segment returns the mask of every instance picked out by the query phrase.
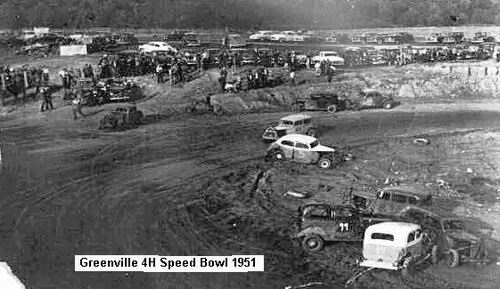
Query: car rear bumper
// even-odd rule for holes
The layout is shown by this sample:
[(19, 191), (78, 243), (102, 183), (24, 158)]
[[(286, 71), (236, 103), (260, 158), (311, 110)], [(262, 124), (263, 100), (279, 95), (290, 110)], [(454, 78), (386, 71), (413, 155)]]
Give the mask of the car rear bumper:
[(362, 261), (359, 265), (362, 267), (370, 267), (383, 269), (392, 270), (399, 270), (400, 268), (389, 263), (383, 262), (374, 261), (364, 260), (366, 261)]

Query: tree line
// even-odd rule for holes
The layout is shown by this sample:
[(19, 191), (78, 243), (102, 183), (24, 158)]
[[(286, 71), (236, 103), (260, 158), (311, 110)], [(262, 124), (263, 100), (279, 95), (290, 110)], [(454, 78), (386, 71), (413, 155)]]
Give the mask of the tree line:
[(223, 28), (228, 27), (240, 29), (326, 29), (416, 26), (442, 26), (476, 24), (500, 24), (500, 0), (42, 0), (2, 0), (0, 6), (0, 28), (18, 29), (22, 27), (45, 26), (57, 28), (76, 28), (103, 27), (130, 28)]

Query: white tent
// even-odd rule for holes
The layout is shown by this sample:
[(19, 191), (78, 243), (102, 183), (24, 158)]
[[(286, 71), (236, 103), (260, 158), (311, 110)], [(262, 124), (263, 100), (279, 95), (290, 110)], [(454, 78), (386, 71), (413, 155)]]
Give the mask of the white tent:
[(11, 269), (8, 264), (4, 262), (0, 262), (0, 280), (1, 288), (4, 289), (25, 289), (25, 287), (19, 279), (13, 274)]

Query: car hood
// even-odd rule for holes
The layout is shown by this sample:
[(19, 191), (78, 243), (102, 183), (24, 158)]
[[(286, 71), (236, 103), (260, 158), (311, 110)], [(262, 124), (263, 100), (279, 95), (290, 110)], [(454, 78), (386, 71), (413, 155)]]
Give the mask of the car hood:
[(451, 239), (458, 240), (468, 241), (475, 242), (479, 242), (480, 240), (480, 238), (468, 232), (461, 230), (447, 230), (446, 233)]
[(320, 144), (320, 145), (317, 146), (311, 149), (312, 151), (319, 152), (335, 152), (335, 149), (325, 146)]

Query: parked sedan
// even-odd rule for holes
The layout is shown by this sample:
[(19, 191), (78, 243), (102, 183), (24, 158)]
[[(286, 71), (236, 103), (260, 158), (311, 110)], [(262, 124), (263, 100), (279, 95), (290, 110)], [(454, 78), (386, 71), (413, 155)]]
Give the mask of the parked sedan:
[(267, 151), (266, 158), (278, 164), (288, 160), (296, 162), (314, 164), (323, 169), (329, 169), (333, 167), (337, 164), (343, 161), (342, 156), (338, 153), (336, 149), (322, 145), (319, 142), (315, 137), (297, 134), (290, 134), (282, 137), (275, 142), (271, 144)]
[(270, 41), (279, 42), (304, 42), (304, 37), (296, 32), (294, 31), (285, 31), (274, 34), (272, 34), (270, 38), (272, 40)]
[(276, 34), (276, 33), (277, 32), (268, 30), (266, 31), (259, 31), (256, 33), (249, 36), (249, 41), (260, 42), (264, 42), (271, 41), (271, 35)]
[(139, 46), (139, 51), (142, 52), (146, 53), (157, 52), (167, 52), (176, 53), (177, 51), (175, 48), (165, 42), (149, 42), (149, 43), (142, 45)]

